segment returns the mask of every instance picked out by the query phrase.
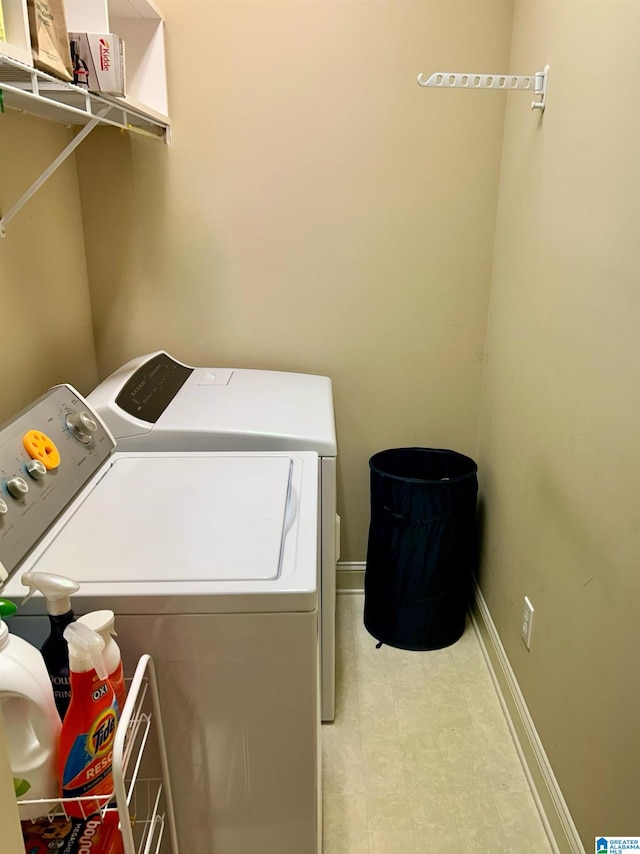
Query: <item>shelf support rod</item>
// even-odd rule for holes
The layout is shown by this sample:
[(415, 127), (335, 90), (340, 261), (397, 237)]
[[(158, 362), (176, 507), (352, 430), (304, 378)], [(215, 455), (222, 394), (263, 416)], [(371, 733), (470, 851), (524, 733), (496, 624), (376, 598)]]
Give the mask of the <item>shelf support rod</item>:
[(492, 89), (502, 91), (512, 91), (533, 90), (536, 96), (540, 96), (540, 100), (534, 100), (531, 104), (531, 108), (544, 111), (545, 107), (549, 70), (549, 64), (543, 70), (531, 75), (517, 75), (481, 74), (450, 72), (436, 72), (424, 81), (422, 73), (418, 74), (417, 81), (421, 87), (479, 89)]
[(112, 108), (108, 108), (103, 111), (86, 125), (82, 129), (54, 160), (49, 166), (0, 220), (0, 237), (6, 237), (5, 226), (20, 210), (26, 203), (40, 188), (57, 169), (73, 152), (78, 146), (101, 121), (101, 118)]

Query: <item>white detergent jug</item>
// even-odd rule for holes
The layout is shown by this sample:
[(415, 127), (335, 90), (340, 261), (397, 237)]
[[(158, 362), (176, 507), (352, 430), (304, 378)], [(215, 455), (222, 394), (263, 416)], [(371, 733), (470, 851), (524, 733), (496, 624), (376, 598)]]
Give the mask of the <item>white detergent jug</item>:
[[(57, 799), (59, 789), (56, 771), (56, 761), (61, 725), (48, 672), (41, 654), (36, 648), (19, 637), (10, 634), (7, 626), (0, 618), (0, 703), (4, 720), (11, 768), (17, 800)], [(20, 807), (21, 819), (35, 819), (51, 812), (51, 804), (28, 804)], [(15, 604), (0, 599), (0, 617), (15, 613)]]

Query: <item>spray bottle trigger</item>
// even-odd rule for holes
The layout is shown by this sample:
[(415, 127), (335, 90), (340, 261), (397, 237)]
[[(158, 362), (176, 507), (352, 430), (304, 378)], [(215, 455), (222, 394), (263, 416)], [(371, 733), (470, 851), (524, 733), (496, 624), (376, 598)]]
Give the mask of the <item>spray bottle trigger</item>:
[(70, 650), (70, 661), (73, 668), (73, 656), (78, 653), (83, 657), (88, 659), (101, 680), (108, 680), (108, 673), (102, 653), (105, 645), (103, 639), (99, 634), (83, 624), (76, 622), (68, 625), (64, 631), (64, 637), (68, 642)]
[(22, 574), (21, 579), (23, 585), (29, 588), (29, 593), (22, 604), (26, 603), (37, 590), (44, 596), (48, 613), (52, 616), (60, 616), (71, 611), (70, 596), (79, 590), (79, 584), (68, 577), (40, 571), (28, 570)]

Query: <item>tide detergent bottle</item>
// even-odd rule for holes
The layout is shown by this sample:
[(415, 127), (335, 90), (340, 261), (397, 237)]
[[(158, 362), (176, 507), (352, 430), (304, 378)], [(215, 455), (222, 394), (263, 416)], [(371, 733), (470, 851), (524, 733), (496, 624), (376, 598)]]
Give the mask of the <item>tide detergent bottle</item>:
[(86, 817), (98, 811), (106, 805), (113, 790), (112, 764), (114, 739), (118, 716), (117, 703), (103, 658), (104, 641), (96, 632), (84, 625), (74, 622), (67, 626), (63, 633), (69, 647), (71, 700), (63, 722), (60, 740), (59, 769), (62, 798), (78, 799), (64, 806), (70, 817)]

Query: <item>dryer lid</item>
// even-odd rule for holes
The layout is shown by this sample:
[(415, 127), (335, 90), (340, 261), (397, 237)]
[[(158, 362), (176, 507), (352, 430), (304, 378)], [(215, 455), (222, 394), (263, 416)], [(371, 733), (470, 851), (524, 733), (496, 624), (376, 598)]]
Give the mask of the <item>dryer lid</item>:
[(335, 456), (337, 450), (331, 380), (324, 376), (276, 371), (243, 369), (193, 368), (178, 362), (163, 351), (134, 360), (121, 368), (100, 384), (87, 398), (112, 431), (121, 451), (290, 450), (310, 450), (324, 456)]

